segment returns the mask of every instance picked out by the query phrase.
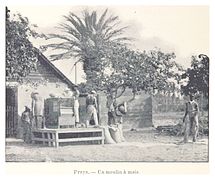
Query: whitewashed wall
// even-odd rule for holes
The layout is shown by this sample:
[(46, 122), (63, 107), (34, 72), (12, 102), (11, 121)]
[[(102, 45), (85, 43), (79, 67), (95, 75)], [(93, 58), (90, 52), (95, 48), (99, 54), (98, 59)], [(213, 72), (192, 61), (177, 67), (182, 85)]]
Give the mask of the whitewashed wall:
[[(38, 88), (33, 88), (32, 86), (24, 84), (18, 86), (18, 122), (17, 137), (22, 137), (22, 130), (21, 123), (20, 119), (21, 115), (25, 108), (25, 106), (29, 106), (27, 107), (31, 108), (31, 101), (32, 103), (31, 94), (33, 92), (37, 92), (42, 96), (43, 100), (50, 97), (49, 95), (52, 94), (56, 96), (57, 97), (68, 97), (68, 95), (65, 91), (67, 88), (67, 84), (63, 83), (58, 83), (56, 86), (56, 83), (47, 83), (47, 85), (40, 85), (36, 87)], [(72, 94), (72, 92), (71, 91), (70, 94), (70, 98)]]

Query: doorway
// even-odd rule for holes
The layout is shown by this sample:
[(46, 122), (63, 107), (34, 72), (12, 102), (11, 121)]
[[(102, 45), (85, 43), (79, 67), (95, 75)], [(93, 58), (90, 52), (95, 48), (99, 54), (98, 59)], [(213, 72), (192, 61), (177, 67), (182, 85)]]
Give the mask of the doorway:
[(17, 95), (17, 87), (6, 87), (6, 138), (9, 137), (16, 137), (17, 133), (18, 117), (17, 106), (18, 108)]

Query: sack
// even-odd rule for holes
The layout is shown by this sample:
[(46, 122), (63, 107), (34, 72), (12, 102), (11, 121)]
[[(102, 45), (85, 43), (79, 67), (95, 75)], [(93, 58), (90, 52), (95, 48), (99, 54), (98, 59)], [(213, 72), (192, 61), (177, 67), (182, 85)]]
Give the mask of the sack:
[(117, 143), (118, 143), (122, 142), (121, 138), (120, 131), (117, 127), (109, 127), (110, 134), (113, 140)]
[(95, 123), (93, 119), (91, 117), (91, 120), (89, 122), (90, 125), (95, 125)]
[(121, 141), (124, 142), (125, 140), (124, 136), (123, 135), (123, 131), (122, 124), (118, 124), (117, 126), (119, 130)]
[(102, 128), (104, 129), (104, 130), (105, 144), (115, 144), (116, 143), (112, 138), (110, 134), (109, 130), (107, 126), (106, 126)]

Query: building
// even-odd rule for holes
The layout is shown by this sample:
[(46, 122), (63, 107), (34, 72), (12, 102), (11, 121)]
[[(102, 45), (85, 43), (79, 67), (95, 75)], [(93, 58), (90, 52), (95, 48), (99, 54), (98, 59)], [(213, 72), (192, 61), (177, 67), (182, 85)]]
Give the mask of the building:
[(51, 96), (62, 97), (66, 97), (65, 89), (69, 87), (73, 88), (75, 85), (60, 71), (42, 54), (40, 52), (38, 55), (37, 67), (36, 71), (29, 72), (31, 73), (25, 77), (22, 84), (15, 82), (6, 82), (6, 137), (21, 137), (22, 131), (21, 125), (20, 118), (25, 106), (31, 107), (31, 93), (36, 91), (45, 99)]
[[(45, 99), (51, 96), (60, 97), (66, 97), (65, 91), (68, 87), (72, 88), (76, 86), (60, 71), (46, 58), (43, 54), (39, 53), (38, 58), (37, 67), (36, 71), (29, 72), (31, 73), (25, 77), (22, 84), (15, 82), (6, 82), (6, 137), (13, 137), (22, 138), (22, 133), (21, 120), (20, 122), (21, 115), (25, 108), (25, 106), (31, 107), (31, 93), (36, 91)], [(153, 125), (152, 120), (152, 101), (151, 96), (143, 92), (136, 96), (135, 100), (131, 101), (129, 100), (132, 98), (132, 94), (130, 90), (126, 90), (126, 92), (118, 99), (119, 103), (125, 101), (129, 101), (128, 109), (128, 113), (124, 118), (124, 123), (125, 127), (130, 128), (137, 128), (150, 127)], [(108, 111), (106, 105), (106, 96), (103, 92), (98, 92), (98, 102), (99, 106), (98, 109), (99, 123), (102, 125), (107, 125), (107, 113)], [(82, 95), (79, 99), (80, 107), (80, 121), (83, 122), (85, 121), (86, 111), (86, 96)]]

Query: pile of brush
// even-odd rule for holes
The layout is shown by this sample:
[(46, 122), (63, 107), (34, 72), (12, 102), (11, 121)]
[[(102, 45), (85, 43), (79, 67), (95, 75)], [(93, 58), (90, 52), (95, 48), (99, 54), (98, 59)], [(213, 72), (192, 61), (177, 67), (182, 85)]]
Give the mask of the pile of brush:
[(163, 126), (159, 126), (155, 129), (160, 133), (164, 133), (168, 135), (175, 136), (179, 136), (183, 134), (184, 130), (184, 125), (180, 123), (179, 123), (175, 125), (167, 125)]
[(209, 134), (209, 124), (208, 117), (206, 116), (202, 116), (199, 120), (199, 133), (200, 135), (204, 135), (208, 136)]
[[(163, 126), (159, 126), (155, 129), (160, 133), (164, 133), (168, 135), (175, 136), (180, 136), (184, 134), (185, 128), (185, 124), (183, 123), (179, 123), (175, 125), (167, 125)], [(209, 134), (209, 127), (208, 118), (202, 118), (202, 116), (199, 120), (199, 135), (204, 135), (208, 136)]]

